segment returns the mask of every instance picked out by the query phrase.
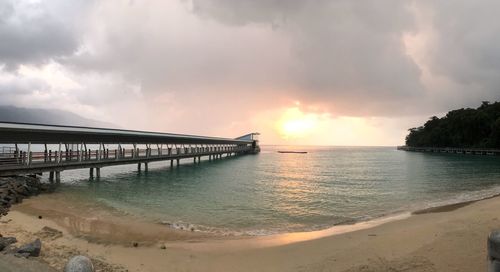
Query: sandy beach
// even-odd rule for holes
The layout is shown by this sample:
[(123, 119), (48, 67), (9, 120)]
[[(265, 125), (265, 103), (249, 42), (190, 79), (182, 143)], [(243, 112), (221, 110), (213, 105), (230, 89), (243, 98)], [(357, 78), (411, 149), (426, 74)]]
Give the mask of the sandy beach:
[[(38, 237), (42, 239), (43, 245), (40, 261), (47, 263), (57, 270), (61, 270), (68, 258), (76, 254), (83, 254), (92, 258), (99, 271), (486, 271), (486, 239), (489, 232), (500, 227), (498, 211), (500, 207), (500, 198), (496, 197), (466, 204), (445, 206), (407, 215), (344, 226), (338, 226), (324, 231), (284, 234), (260, 237), (221, 237), (195, 232), (168, 229), (165, 225), (140, 222), (131, 222), (107, 212), (84, 213), (78, 206), (64, 205), (48, 194), (26, 200), (21, 204), (14, 206), (10, 213), (1, 219), (0, 229), (3, 236), (15, 235), (21, 243)], [(54, 235), (43, 230), (46, 226), (61, 231), (63, 235)], [(137, 247), (132, 246), (134, 242), (138, 243)]]

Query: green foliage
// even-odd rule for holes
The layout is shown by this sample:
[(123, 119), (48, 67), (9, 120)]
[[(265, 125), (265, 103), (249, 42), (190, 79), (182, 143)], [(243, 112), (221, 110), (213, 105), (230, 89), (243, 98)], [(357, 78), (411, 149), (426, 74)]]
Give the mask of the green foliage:
[(410, 128), (410, 132), (406, 138), (406, 145), (416, 147), (453, 147), (476, 148), (500, 148), (500, 102), (491, 103), (484, 100), (482, 104), (478, 109), (459, 109), (448, 112), (445, 117), (440, 118), (433, 116), (423, 126), (416, 128)]

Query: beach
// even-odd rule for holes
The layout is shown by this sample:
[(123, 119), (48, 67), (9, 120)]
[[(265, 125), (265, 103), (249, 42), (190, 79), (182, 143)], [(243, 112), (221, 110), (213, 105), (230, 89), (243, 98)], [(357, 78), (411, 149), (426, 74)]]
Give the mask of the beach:
[[(132, 223), (123, 218), (118, 220), (111, 213), (89, 214), (82, 208), (51, 200), (51, 194), (44, 194), (14, 206), (7, 216), (1, 218), (0, 229), (3, 236), (16, 236), (20, 243), (39, 237), (43, 243), (40, 260), (60, 271), (70, 256), (81, 254), (91, 257), (99, 271), (350, 271), (486, 271), (486, 238), (490, 231), (500, 227), (499, 215), (500, 197), (495, 197), (461, 205), (452, 205), (426, 210), (412, 214), (365, 223), (335, 227), (324, 231), (284, 234), (254, 237), (223, 237), (188, 231), (173, 230), (161, 224)], [(61, 231), (62, 235), (53, 236), (44, 234), (44, 226)]]
[(152, 272), (175, 271), (297, 272), (320, 271), (349, 272), (476, 272), (500, 269), (500, 64), (500, 53), (495, 44), (500, 33), (499, 1), (230, 1), (226, 0), (96, 1), (0, 0), (0, 272)]

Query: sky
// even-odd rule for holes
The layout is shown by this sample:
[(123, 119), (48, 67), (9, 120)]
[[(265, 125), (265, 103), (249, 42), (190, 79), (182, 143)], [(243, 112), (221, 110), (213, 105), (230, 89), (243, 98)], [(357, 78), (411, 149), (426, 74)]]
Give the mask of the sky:
[(0, 0), (0, 105), (66, 110), (89, 118), (114, 124), (122, 128), (231, 137), (259, 131), (263, 144), (346, 145), (402, 145), (408, 128), (422, 125), (430, 116), (440, 116), (453, 109), (464, 107), (477, 107), (484, 101), (500, 101), (500, 22), (497, 18), (500, 2), (495, 0), (417, 1), (385, 0), (349, 1), (305, 0), (143, 0), (139, 1), (87, 0)]

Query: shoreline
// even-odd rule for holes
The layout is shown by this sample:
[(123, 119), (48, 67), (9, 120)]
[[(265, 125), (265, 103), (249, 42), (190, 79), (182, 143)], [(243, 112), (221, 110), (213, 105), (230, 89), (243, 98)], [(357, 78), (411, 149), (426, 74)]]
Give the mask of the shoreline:
[[(119, 271), (124, 268), (133, 271), (161, 271), (165, 265), (173, 270), (202, 271), (205, 266), (224, 269), (230, 264), (238, 267), (237, 271), (251, 271), (253, 266), (247, 263), (253, 258), (247, 257), (248, 252), (263, 259), (265, 254), (269, 254), (288, 258), (283, 252), (291, 250), (305, 254), (294, 261), (293, 268), (287, 265), (283, 267), (272, 259), (258, 270), (265, 271), (277, 266), (277, 271), (302, 270), (297, 268), (307, 264), (315, 263), (321, 267), (325, 260), (317, 262), (319, 257), (336, 259), (346, 271), (357, 266), (344, 252), (354, 244), (363, 244), (373, 251), (351, 248), (356, 252), (361, 251), (368, 256), (379, 255), (379, 252), (390, 252), (389, 257), (382, 255), (387, 262), (396, 256), (403, 256), (411, 249), (416, 249), (426, 244), (413, 237), (428, 233), (418, 228), (440, 229), (426, 239), (433, 240), (440, 235), (463, 225), (469, 225), (481, 213), (489, 213), (484, 219), (490, 221), (479, 228), (487, 228), (477, 239), (484, 243), (490, 230), (494, 227), (500, 227), (495, 211), (500, 207), (500, 199), (499, 195), (486, 197), (482, 199), (444, 205), (345, 225), (338, 225), (327, 229), (316, 231), (287, 233), (263, 236), (219, 236), (173, 230), (159, 224), (155, 226), (138, 224), (126, 220), (117, 222), (113, 217), (98, 221), (95, 215), (80, 215), (95, 223), (89, 225), (87, 221), (68, 219), (75, 215), (54, 212), (43, 202), (50, 198), (51, 194), (45, 194), (26, 200), (21, 204), (13, 206), (10, 213), (0, 220), (3, 235), (15, 234), (22, 243), (38, 236), (42, 227), (47, 226), (63, 232), (63, 237), (43, 242), (46, 249), (42, 249), (42, 260), (58, 270), (69, 257), (67, 252), (78, 252), (89, 255), (98, 262), (98, 266), (107, 267), (104, 271)], [(143, 262), (129, 260), (131, 256), (140, 252), (141, 258), (147, 258), (152, 263), (146, 268)], [(452, 225), (455, 217), (467, 217), (460, 224), (443, 228), (435, 227), (441, 223)], [(398, 238), (411, 245), (398, 250), (394, 244), (388, 242)], [(477, 265), (486, 265), (485, 254), (478, 254), (482, 257)], [(85, 235), (75, 232), (75, 229), (86, 230), (92, 235)], [(380, 240), (381, 245), (373, 245), (369, 240)], [(480, 252), (485, 252), (486, 244), (480, 243)], [(132, 246), (132, 241), (139, 241), (138, 249)], [(461, 235), (467, 237), (476, 233), (470, 232)], [(128, 227), (124, 230), (125, 223), (132, 226), (133, 231)], [(30, 205), (37, 205), (38, 209), (30, 209)], [(150, 235), (140, 234), (147, 229)], [(164, 263), (165, 255), (171, 263)], [(235, 257), (227, 260), (227, 255)], [(376, 269), (366, 271), (385, 271)], [(421, 270), (425, 271), (442, 271), (440, 270)], [(110, 234), (119, 230), (114, 236)], [(38, 219), (38, 215), (42, 215), (42, 219)], [(369, 262), (369, 258), (363, 262)], [(461, 250), (466, 251), (467, 247)]]
[[(85, 237), (82, 227), (101, 229), (103, 235), (109, 235), (121, 225), (133, 225), (139, 230), (147, 226), (153, 226), (152, 230), (166, 235), (153, 235), (148, 238), (152, 240), (164, 239), (168, 241), (180, 241), (194, 239), (236, 240), (245, 239), (256, 239), (285, 236), (304, 236), (308, 234), (313, 239), (340, 233), (349, 232), (350, 226), (355, 230), (373, 227), (388, 222), (400, 220), (414, 215), (452, 211), (479, 201), (499, 197), (499, 186), (485, 190), (479, 190), (480, 194), (468, 194), (471, 198), (456, 197), (429, 203), (431, 205), (412, 209), (401, 209), (390, 211), (371, 217), (340, 222), (326, 227), (313, 227), (302, 230), (298, 230), (271, 232), (259, 229), (255, 230), (221, 230), (209, 231), (205, 229), (210, 227), (196, 225), (188, 222), (165, 221), (136, 215), (127, 211), (117, 209), (104, 203), (82, 199), (75, 200), (72, 196), (63, 192), (55, 191), (38, 195), (20, 204), (16, 204), (12, 207), (20, 212), (52, 218), (65, 228), (72, 227), (75, 235)], [(95, 237), (90, 239), (99, 242), (113, 243), (114, 238), (108, 236), (101, 239)], [(190, 227), (195, 227), (194, 231), (189, 231)], [(484, 191), (490, 191), (494, 192), (485, 194)]]
[(473, 200), (468, 200), (460, 202), (453, 203), (440, 205), (438, 206), (421, 209), (412, 212), (413, 215), (415, 215), (433, 213), (437, 213), (448, 212), (453, 211), (480, 201), (496, 198), (500, 197), (500, 194), (496, 194), (489, 196), (485, 196), (485, 197)]
[[(53, 192), (36, 196), (12, 207), (11, 212), (17, 212), (36, 217), (40, 215), (65, 229), (74, 237), (81, 238), (89, 242), (104, 244), (112, 244), (128, 246), (132, 243), (130, 237), (135, 241), (140, 241), (142, 245), (151, 246), (159, 241), (168, 242), (185, 242), (189, 244), (212, 243), (216, 246), (223, 244), (239, 244), (245, 240), (244, 246), (257, 248), (283, 245), (318, 239), (373, 228), (384, 224), (406, 219), (416, 215), (451, 212), (478, 202), (494, 198), (500, 198), (500, 193), (476, 199), (442, 204), (414, 210), (389, 212), (366, 220), (343, 222), (326, 228), (310, 230), (274, 233), (261, 235), (241, 234), (222, 234), (214, 232), (197, 231), (195, 232), (171, 227), (172, 223), (153, 222), (117, 211), (111, 207), (107, 206), (104, 212), (100, 209), (104, 207), (99, 204), (97, 208), (101, 214), (86, 216), (77, 215), (76, 211), (59, 205), (62, 199), (51, 200), (52, 196), (64, 193)], [(88, 207), (83, 207), (76, 205), (77, 210), (84, 208), (89, 212)], [(90, 212), (96, 211), (93, 207)], [(129, 237), (124, 240), (124, 236)]]
[[(408, 218), (414, 215), (452, 211), (476, 202), (500, 196), (499, 194), (478, 199), (439, 205), (410, 211), (400, 211), (390, 212), (365, 220), (341, 222), (326, 228), (300, 231), (283, 232), (259, 235), (254, 235), (243, 232), (228, 233), (210, 232), (200, 230), (192, 231), (172, 227), (173, 223), (146, 220), (115, 209), (111, 207), (93, 203), (84, 205), (80, 202), (65, 205), (64, 193), (58, 192), (53, 192), (34, 197), (12, 207), (11, 212), (16, 212), (35, 217), (41, 216), (55, 223), (60, 227), (65, 229), (73, 236), (84, 239), (89, 242), (108, 244), (114, 244), (127, 246), (131, 244), (131, 240), (139, 241), (142, 245), (154, 245), (157, 241), (180, 242), (205, 242), (222, 241), (230, 243), (246, 240), (246, 246), (260, 247), (265, 246), (276, 246), (316, 239), (372, 228), (383, 224)], [(83, 210), (83, 214), (79, 214)]]
[[(427, 207), (410, 210), (395, 210), (365, 219), (340, 222), (325, 228), (314, 228), (296, 231), (274, 232), (267, 234), (247, 234), (254, 231), (214, 232), (198, 229), (189, 231), (190, 223), (171, 222), (146, 219), (127, 212), (121, 211), (102, 203), (84, 203), (80, 200), (76, 201), (72, 200), (71, 204), (66, 203), (65, 193), (53, 190), (29, 197), (11, 206), (9, 212), (17, 212), (27, 215), (44, 217), (64, 228), (74, 235), (96, 243), (123, 244), (119, 241), (114, 241), (116, 234), (112, 232), (119, 228), (134, 229), (138, 232), (144, 232), (143, 227), (152, 227), (151, 231), (157, 231), (154, 235), (143, 237), (154, 240), (163, 239), (170, 241), (189, 241), (190, 239), (217, 240), (266, 239), (285, 236), (304, 236), (310, 234), (310, 240), (374, 227), (390, 222), (402, 220), (417, 215), (451, 212), (477, 202), (500, 197), (500, 193), (482, 196), (476, 199), (457, 201), (453, 199), (441, 202), (435, 202), (435, 206), (431, 205)], [(103, 240), (96, 237), (88, 237), (85, 232), (107, 236)], [(179, 224), (184, 224), (186, 228), (179, 228)], [(4, 221), (5, 214), (0, 221)], [(124, 225), (133, 225), (130, 228)], [(300, 241), (306, 240), (301, 238)]]

